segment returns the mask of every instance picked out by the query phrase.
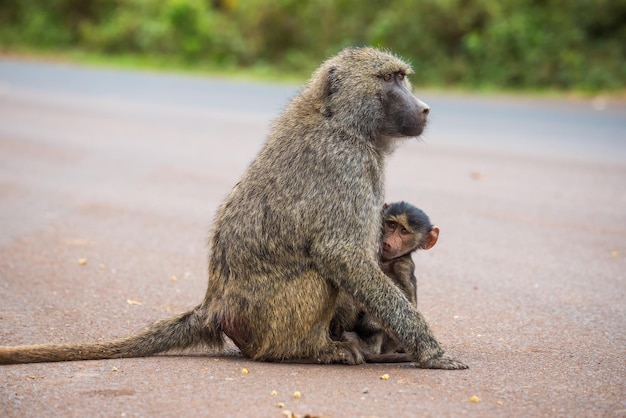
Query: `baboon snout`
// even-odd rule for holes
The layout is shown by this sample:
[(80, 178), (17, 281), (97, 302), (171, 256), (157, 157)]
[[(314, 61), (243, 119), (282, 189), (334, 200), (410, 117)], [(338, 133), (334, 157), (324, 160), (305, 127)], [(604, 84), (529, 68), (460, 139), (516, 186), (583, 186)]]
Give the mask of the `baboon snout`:
[(382, 245), (382, 258), (386, 260), (392, 259), (396, 257), (400, 250), (402, 245), (402, 241), (398, 237), (394, 235), (390, 235), (383, 240)]
[(385, 103), (386, 105), (386, 125), (382, 133), (385, 135), (401, 137), (408, 137), (419, 136), (425, 128), (430, 108), (427, 104), (418, 99), (411, 91), (403, 86), (390, 86), (387, 92)]
[(422, 114), (425, 117), (429, 115), (430, 109), (429, 105), (422, 101), (418, 99), (415, 100), (417, 100), (418, 108), (418, 112)]

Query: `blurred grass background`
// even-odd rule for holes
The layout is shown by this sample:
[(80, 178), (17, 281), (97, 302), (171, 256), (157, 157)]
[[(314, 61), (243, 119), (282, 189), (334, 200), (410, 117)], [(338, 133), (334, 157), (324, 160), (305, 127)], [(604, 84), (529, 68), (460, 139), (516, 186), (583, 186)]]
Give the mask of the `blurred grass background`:
[(437, 88), (504, 89), (509, 90), (623, 91), (626, 86), (626, 0), (388, 0), (171, 0), (0, 0), (0, 50), (5, 53), (63, 54), (83, 60), (117, 62), (124, 65), (185, 69), (238, 74), (242, 71), (276, 79), (304, 78), (325, 58), (350, 45), (371, 45), (389, 49), (409, 60), (415, 69), (414, 84)]

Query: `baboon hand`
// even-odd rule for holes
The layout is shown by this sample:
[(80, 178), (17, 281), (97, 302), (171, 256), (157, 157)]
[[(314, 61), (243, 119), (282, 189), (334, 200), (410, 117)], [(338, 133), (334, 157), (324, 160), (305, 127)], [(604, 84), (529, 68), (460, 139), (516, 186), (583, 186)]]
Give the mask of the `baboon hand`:
[(429, 359), (416, 363), (419, 368), (430, 369), (436, 369), (457, 370), (468, 369), (469, 367), (463, 363), (448, 356), (445, 354), (439, 357), (433, 357)]

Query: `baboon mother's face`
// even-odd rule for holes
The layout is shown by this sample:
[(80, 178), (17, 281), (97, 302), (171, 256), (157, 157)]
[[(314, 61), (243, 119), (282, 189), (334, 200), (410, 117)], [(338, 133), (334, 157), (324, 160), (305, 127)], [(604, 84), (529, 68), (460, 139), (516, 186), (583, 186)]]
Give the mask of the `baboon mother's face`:
[(379, 76), (382, 87), (381, 97), (385, 114), (385, 118), (382, 129), (383, 135), (393, 137), (415, 137), (420, 135), (426, 126), (428, 114), (430, 109), (428, 105), (415, 97), (411, 91), (410, 85), (406, 79), (406, 74), (401, 71), (390, 73), (386, 73)]

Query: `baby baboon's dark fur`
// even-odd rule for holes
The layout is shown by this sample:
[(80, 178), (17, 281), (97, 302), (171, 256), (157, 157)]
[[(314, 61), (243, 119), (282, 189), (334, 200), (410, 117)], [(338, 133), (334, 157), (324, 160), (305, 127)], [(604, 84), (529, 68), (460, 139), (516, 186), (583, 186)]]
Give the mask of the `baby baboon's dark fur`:
[(384, 161), (399, 138), (418, 136), (424, 130), (429, 108), (412, 95), (406, 76), (411, 71), (408, 65), (391, 54), (371, 48), (348, 48), (323, 63), (300, 93), (277, 119), (265, 145), (221, 206), (213, 224), (209, 260), (209, 282), (205, 299), (199, 306), (177, 317), (159, 322), (137, 335), (113, 342), (0, 348), (0, 363), (73, 360), (143, 356), (200, 345), (215, 348), (222, 347), (224, 334), (231, 338), (245, 356), (254, 360), (357, 364), (365, 361), (354, 342), (330, 340), (329, 327), (340, 288), (348, 293), (398, 339), (420, 367), (458, 369), (467, 366), (446, 356), (422, 316), (397, 287), (392, 285), (380, 269), (376, 255), (381, 219)]

